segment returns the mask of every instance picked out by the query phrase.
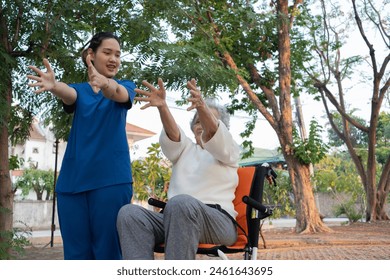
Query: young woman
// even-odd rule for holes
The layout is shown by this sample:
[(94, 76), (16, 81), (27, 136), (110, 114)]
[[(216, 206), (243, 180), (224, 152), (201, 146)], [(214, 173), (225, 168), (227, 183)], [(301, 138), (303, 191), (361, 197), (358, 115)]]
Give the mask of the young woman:
[(117, 213), (122, 206), (130, 202), (132, 195), (132, 181), (129, 149), (125, 130), (127, 110), (131, 108), (135, 93), (135, 85), (131, 80), (114, 80), (121, 63), (121, 51), (119, 37), (109, 32), (102, 32), (95, 34), (82, 54), (83, 61), (88, 69), (88, 82), (68, 85), (55, 79), (55, 75), (47, 59), (42, 60), (47, 72), (42, 71), (34, 66), (28, 66), (38, 75), (27, 75), (36, 83), (30, 83), (29, 87), (38, 87), (36, 93), (48, 91), (61, 99), (66, 112), (74, 114), (73, 122), (56, 188), (57, 195), (59, 220), (64, 249), (64, 259), (122, 259), (116, 226)]

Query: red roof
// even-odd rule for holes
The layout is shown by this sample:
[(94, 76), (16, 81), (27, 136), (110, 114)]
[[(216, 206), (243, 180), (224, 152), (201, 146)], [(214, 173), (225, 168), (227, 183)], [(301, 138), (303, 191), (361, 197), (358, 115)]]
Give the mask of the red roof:
[(157, 134), (153, 132), (137, 126), (129, 123), (126, 123), (126, 129), (127, 137), (131, 139), (135, 142), (151, 137)]

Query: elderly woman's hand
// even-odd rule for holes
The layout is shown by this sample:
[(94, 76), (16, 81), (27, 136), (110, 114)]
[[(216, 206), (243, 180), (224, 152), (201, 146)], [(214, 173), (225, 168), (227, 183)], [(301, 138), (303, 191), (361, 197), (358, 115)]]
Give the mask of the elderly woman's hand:
[(135, 92), (139, 94), (145, 96), (143, 97), (135, 97), (135, 100), (144, 102), (148, 102), (147, 104), (140, 108), (143, 110), (151, 106), (158, 107), (166, 106), (166, 91), (163, 82), (161, 78), (158, 79), (158, 84), (159, 88), (156, 88), (152, 85), (146, 81), (142, 81), (142, 84), (148, 88), (149, 88), (149, 91), (147, 91), (139, 89), (135, 89)]
[(187, 86), (190, 90), (191, 97), (186, 100), (192, 103), (191, 106), (186, 110), (189, 111), (193, 109), (197, 109), (204, 108), (206, 105), (202, 97), (200, 90), (197, 88), (195, 79), (190, 79), (192, 80), (187, 82)]

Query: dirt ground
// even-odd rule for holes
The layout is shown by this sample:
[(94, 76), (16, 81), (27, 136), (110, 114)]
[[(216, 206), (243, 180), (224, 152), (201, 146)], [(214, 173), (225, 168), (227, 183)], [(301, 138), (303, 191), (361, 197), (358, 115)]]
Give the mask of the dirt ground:
[[(345, 225), (341, 225), (329, 226), (334, 231), (330, 233), (302, 234), (295, 233), (294, 228), (267, 228), (262, 231), (265, 242), (265, 244), (260, 237), (259, 244), (259, 248), (257, 256), (257, 260), (365, 260), (390, 260), (390, 221), (385, 222), (367, 223), (356, 223)], [(56, 244), (52, 247), (36, 244), (27, 248), (24, 255), (17, 256), (17, 259), (26, 260), (59, 260), (63, 259), (63, 255), (62, 244)], [(229, 259), (242, 259), (242, 253), (229, 255)], [(213, 257), (198, 255), (197, 259), (212, 259)], [(162, 259), (164, 255), (156, 254), (156, 259)]]
[(301, 245), (305, 245), (307, 246), (320, 243), (325, 246), (327, 243), (336, 244), (350, 244), (363, 243), (367, 245), (381, 244), (383, 242), (390, 242), (390, 221), (382, 221), (373, 223), (358, 222), (344, 225), (330, 226), (330, 229), (334, 232), (328, 233), (302, 234), (295, 233), (295, 228), (274, 228), (266, 229), (262, 231), (265, 238), (265, 247), (270, 248), (277, 245), (278, 247), (293, 246), (296, 241)]
[(303, 260), (308, 259), (315, 260), (326, 259), (330, 260), (335, 259), (360, 260), (377, 260), (390, 259), (390, 221), (385, 222), (365, 223), (360, 222), (344, 225), (330, 226), (333, 232), (329, 233), (303, 234), (296, 234), (294, 228), (280, 228), (263, 230), (263, 235), (266, 243), (259, 242), (259, 248), (258, 259), (294, 259)]

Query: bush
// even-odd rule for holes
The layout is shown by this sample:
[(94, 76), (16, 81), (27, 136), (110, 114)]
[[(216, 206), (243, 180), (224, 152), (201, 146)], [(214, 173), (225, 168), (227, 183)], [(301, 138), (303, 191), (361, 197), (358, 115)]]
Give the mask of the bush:
[(30, 242), (28, 238), (31, 234), (31, 229), (28, 228), (26, 229), (15, 228), (11, 231), (0, 231), (0, 260), (4, 260), (15, 259), (19, 255), (23, 255), (25, 247), (30, 245)]
[(335, 210), (335, 216), (338, 217), (342, 215), (346, 215), (346, 216), (351, 223), (357, 222), (358, 220), (362, 219), (363, 215), (363, 213), (356, 210), (355, 202), (352, 200), (350, 200), (345, 203), (343, 203), (337, 206)]
[(273, 215), (269, 217), (275, 219), (285, 216), (294, 217), (295, 215), (294, 200), (291, 181), (289, 176), (287, 172), (283, 170), (276, 170), (277, 176), (277, 185), (272, 185), (266, 182), (264, 185), (263, 200), (263, 204), (277, 207), (274, 210)]

